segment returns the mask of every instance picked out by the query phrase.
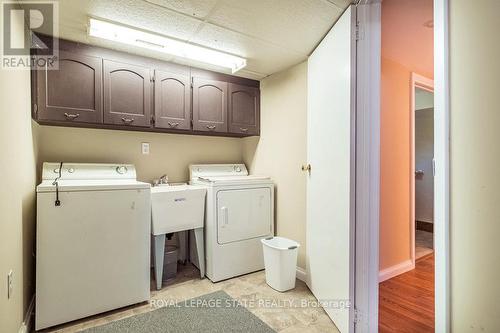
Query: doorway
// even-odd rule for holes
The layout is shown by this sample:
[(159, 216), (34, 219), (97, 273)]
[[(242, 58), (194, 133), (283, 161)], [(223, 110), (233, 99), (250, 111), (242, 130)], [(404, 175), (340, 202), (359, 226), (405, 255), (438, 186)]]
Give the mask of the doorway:
[(414, 234), (414, 261), (418, 260), (433, 253), (434, 249), (434, 148), (434, 101), (433, 82), (432, 80), (413, 73), (412, 76), (412, 111), (413, 119), (412, 162), (414, 178), (412, 178), (413, 205), (412, 209)]
[[(381, 191), (383, 179), (375, 177), (382, 173), (382, 160), (381, 147), (383, 143), (384, 112), (380, 110), (380, 100), (384, 98), (384, 92), (380, 68), (384, 63), (381, 50), (383, 46), (380, 41), (383, 15), (381, 7), (389, 1), (366, 0), (358, 8), (358, 17), (360, 36), (358, 43), (357, 88), (357, 166), (357, 182), (365, 191), (357, 192), (356, 219), (356, 282), (355, 305), (358, 316), (356, 331), (363, 332), (377, 331), (379, 327), (379, 293), (379, 284), (382, 262), (379, 251), (382, 239), (380, 233), (384, 220), (382, 216)], [(449, 61), (448, 57), (449, 39), (449, 0), (433, 0), (433, 20), (425, 22), (427, 26), (433, 27), (433, 58), (435, 66), (432, 72), (423, 74), (434, 78), (434, 208), (434, 251), (433, 258), (435, 262), (433, 286), (434, 294), (434, 320), (432, 320), (436, 332), (450, 332), (449, 243), (449, 204), (450, 200), (449, 179), (449, 128), (450, 124), (449, 97)], [(411, 216), (408, 210), (400, 219), (405, 227), (408, 235), (412, 229), (408, 227)], [(404, 34), (403, 39), (413, 43), (404, 51), (415, 50), (416, 41)], [(393, 265), (396, 270), (404, 268), (411, 273), (411, 261), (402, 265)], [(398, 109), (409, 115), (410, 103), (408, 99), (407, 104)], [(407, 164), (407, 185), (415, 174), (410, 174), (411, 166)], [(404, 0), (395, 2), (402, 4), (417, 4), (422, 2)], [(397, 101), (398, 95), (385, 95), (388, 101)], [(408, 245), (402, 253), (410, 254), (415, 248)], [(403, 143), (409, 153), (409, 132)], [(391, 317), (402, 323), (402, 318), (393, 312)], [(398, 76), (404, 80), (410, 80), (410, 73)], [(407, 96), (412, 92), (408, 83), (405, 88)], [(412, 306), (407, 304), (406, 308), (412, 310)], [(403, 125), (408, 130), (409, 122)], [(406, 193), (410, 193), (408, 184)], [(406, 203), (410, 207), (409, 197)], [(395, 117), (402, 115), (395, 112)], [(413, 298), (418, 301), (418, 297)]]
[(381, 130), (380, 221), (379, 332), (434, 332), (434, 268), (432, 223), (434, 219), (433, 163), (434, 149), (434, 107), (433, 86), (434, 60), (433, 0), (412, 1), (408, 0), (387, 0), (382, 2), (381, 37), (381, 77)]

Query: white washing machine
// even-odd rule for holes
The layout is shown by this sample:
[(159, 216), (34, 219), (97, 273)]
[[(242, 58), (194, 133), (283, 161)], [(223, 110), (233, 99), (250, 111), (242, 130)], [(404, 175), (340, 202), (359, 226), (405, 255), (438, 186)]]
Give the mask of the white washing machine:
[(43, 163), (42, 182), (37, 188), (36, 301), (36, 330), (41, 329), (129, 305), (149, 300), (150, 294), (150, 243), (151, 205), (150, 185), (136, 180), (135, 168), (131, 165), (101, 164)]
[(190, 179), (192, 184), (202, 184), (207, 186), (207, 196), (205, 220), (205, 238), (206, 274), (209, 279), (214, 282), (264, 269), (263, 253), (261, 239), (274, 235), (274, 186), (272, 181), (269, 177), (248, 175), (248, 172), (244, 164), (210, 164), (206, 165), (190, 165)]

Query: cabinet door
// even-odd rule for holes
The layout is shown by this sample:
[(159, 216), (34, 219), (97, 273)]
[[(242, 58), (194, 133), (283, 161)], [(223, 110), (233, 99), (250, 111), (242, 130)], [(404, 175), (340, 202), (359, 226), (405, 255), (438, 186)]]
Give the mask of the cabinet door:
[(197, 78), (193, 78), (193, 129), (199, 131), (206, 131), (223, 133), (227, 131), (227, 82)]
[(150, 127), (151, 121), (151, 74), (150, 69), (140, 66), (104, 60), (104, 123), (120, 125)]
[(61, 51), (59, 54), (59, 69), (53, 70), (42, 69), (37, 72), (37, 100), (38, 110), (37, 119), (40, 120), (97, 123), (102, 123), (103, 116), (102, 109), (102, 60), (98, 58), (74, 54)]
[(233, 133), (253, 135), (259, 135), (260, 115), (260, 92), (258, 88), (239, 85), (237, 84), (229, 83), (229, 132)]
[(191, 111), (191, 98), (190, 77), (188, 76), (159, 71), (155, 71), (155, 81), (154, 85), (155, 95), (155, 103), (154, 107), (155, 117), (155, 127), (159, 128), (182, 129), (190, 129)]

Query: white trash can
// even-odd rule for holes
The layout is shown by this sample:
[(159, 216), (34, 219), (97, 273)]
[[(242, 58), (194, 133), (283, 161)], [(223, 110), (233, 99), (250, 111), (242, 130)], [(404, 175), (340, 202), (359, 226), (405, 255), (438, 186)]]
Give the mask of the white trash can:
[(266, 281), (269, 286), (278, 291), (283, 292), (295, 288), (296, 274), (296, 266), (298, 251), (300, 244), (292, 240), (281, 237), (269, 237), (271, 238), (262, 239), (264, 257)]

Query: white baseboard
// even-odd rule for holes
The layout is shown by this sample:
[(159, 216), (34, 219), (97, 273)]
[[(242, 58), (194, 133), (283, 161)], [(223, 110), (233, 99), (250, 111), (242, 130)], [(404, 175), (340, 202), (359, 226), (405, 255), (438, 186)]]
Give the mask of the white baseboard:
[(413, 264), (411, 259), (410, 259), (380, 271), (379, 274), (379, 282), (382, 282), (396, 276), (411, 270), (415, 268)]
[(415, 219), (416, 221), (425, 222), (425, 223), (429, 223), (433, 224), (434, 222), (431, 220), (416, 218)]
[(29, 333), (32, 331), (33, 315), (35, 303), (35, 296), (34, 294), (27, 309), (24, 320), (19, 329), (18, 333)]
[(303, 269), (299, 267), (297, 267), (296, 270), (296, 278), (303, 282), (307, 283), (307, 272)]

